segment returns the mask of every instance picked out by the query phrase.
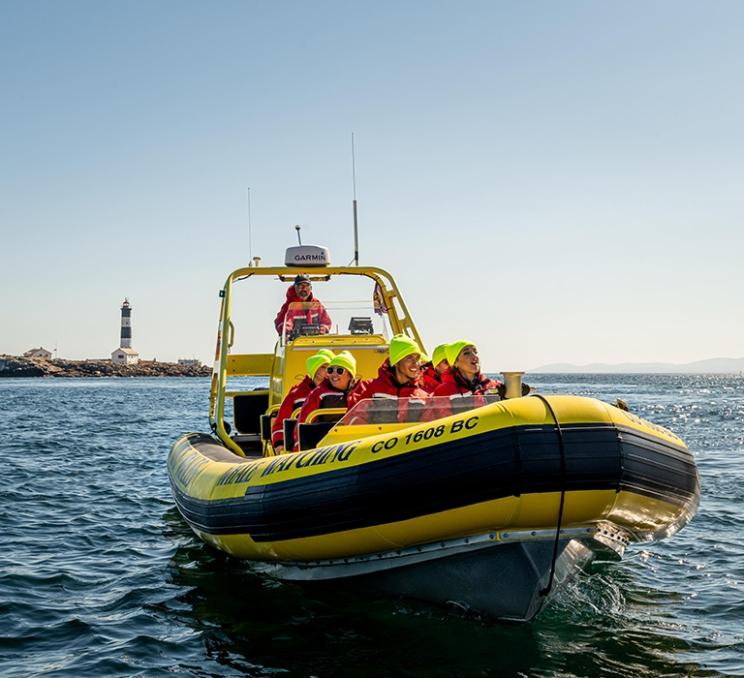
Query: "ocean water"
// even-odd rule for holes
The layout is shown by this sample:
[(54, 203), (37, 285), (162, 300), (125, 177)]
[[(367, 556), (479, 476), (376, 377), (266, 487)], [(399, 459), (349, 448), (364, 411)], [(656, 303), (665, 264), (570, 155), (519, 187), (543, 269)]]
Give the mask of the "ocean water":
[(597, 564), (559, 593), (532, 625), (507, 625), (403, 600), (370, 599), (327, 587), (308, 589), (276, 582), (208, 548), (194, 537), (173, 506), (165, 465), (169, 445), (184, 431), (207, 429), (208, 379), (0, 379), (0, 547), (0, 676), (614, 676), (744, 676), (744, 376), (578, 375), (529, 375), (528, 381), (542, 393), (576, 393), (611, 401), (623, 397), (635, 413), (675, 430), (693, 450), (699, 466), (702, 488), (701, 508), (691, 524), (667, 541), (630, 547), (623, 562)]

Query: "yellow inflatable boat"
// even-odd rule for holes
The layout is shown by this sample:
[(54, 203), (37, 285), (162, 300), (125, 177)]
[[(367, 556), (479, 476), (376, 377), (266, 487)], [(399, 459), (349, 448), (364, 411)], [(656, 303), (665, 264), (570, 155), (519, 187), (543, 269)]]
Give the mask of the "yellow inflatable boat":
[[(234, 556), (260, 563), (263, 570), (287, 580), (340, 580), (385, 593), (441, 603), (450, 601), (482, 614), (501, 619), (529, 620), (541, 609), (551, 590), (595, 557), (621, 558), (627, 545), (669, 536), (688, 522), (699, 504), (699, 480), (692, 455), (676, 435), (613, 405), (580, 396), (531, 396), (473, 403), (464, 398), (452, 415), (428, 421), (400, 421), (395, 402), (362, 401), (349, 411), (323, 410), (340, 418), (331, 423), (301, 424), (301, 452), (273, 455), (268, 428), (287, 390), (304, 375), (304, 358), (321, 347), (349, 350), (356, 356), (362, 377), (372, 377), (385, 356), (388, 335), (403, 332), (422, 343), (392, 277), (380, 268), (330, 267), (324, 248), (290, 248), (285, 267), (249, 267), (232, 272), (221, 292), (222, 304), (210, 406), (211, 433), (189, 433), (174, 443), (167, 462), (176, 506), (196, 534), (206, 542)], [(293, 335), (281, 335), (272, 354), (232, 353), (237, 334), (231, 304), (235, 282), (263, 276), (290, 283), (299, 270), (323, 285), (350, 276), (370, 281), (369, 310), (327, 304), (331, 316), (348, 318), (348, 331), (318, 332), (309, 323)], [(425, 418), (411, 407), (412, 417)]]

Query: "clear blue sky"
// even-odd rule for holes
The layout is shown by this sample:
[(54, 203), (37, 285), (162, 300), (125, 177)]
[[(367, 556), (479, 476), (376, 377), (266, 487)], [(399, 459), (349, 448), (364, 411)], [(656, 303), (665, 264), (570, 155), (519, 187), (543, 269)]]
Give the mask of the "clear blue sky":
[(355, 132), (362, 263), (377, 264), (394, 272), (428, 346), (465, 335), (479, 343), (487, 369), (527, 369), (551, 362), (687, 361), (717, 356), (744, 357), (741, 295), (744, 291), (744, 2), (372, 2), (149, 2), (4, 0), (0, 5), (0, 252), (0, 352), (20, 353), (35, 345), (57, 346), (62, 357), (106, 356), (118, 345), (119, 304), (126, 294), (133, 304), (134, 345), (145, 358), (212, 357), (219, 289), (228, 271), (248, 263), (247, 188), (251, 188), (254, 253), (275, 264), (295, 238), (293, 224), (303, 224), (305, 240), (326, 243), (339, 263), (352, 258), (350, 136)]

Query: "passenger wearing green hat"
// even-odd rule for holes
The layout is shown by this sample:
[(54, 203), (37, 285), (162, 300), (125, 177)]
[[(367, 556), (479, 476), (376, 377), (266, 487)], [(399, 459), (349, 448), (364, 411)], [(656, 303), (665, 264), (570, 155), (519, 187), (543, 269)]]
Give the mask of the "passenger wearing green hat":
[(361, 383), (349, 397), (349, 407), (365, 399), (384, 398), (390, 400), (406, 399), (406, 405), (398, 408), (397, 415), (398, 421), (409, 421), (408, 406), (412, 401), (422, 405), (429, 394), (420, 387), (420, 360), (423, 352), (415, 340), (403, 334), (399, 334), (392, 337), (389, 347), (389, 356), (379, 368), (377, 377)]
[[(424, 417), (429, 420), (445, 417), (463, 409), (469, 409), (487, 404), (486, 394), (503, 398), (504, 388), (500, 381), (491, 379), (481, 373), (477, 348), (474, 343), (468, 340), (459, 340), (443, 346), (444, 355), (451, 368), (442, 374), (442, 383), (432, 392), (433, 400)], [(458, 401), (469, 396), (471, 401)], [(457, 399), (459, 404), (454, 403)]]
[(480, 368), (480, 361), (477, 348), (474, 343), (468, 340), (459, 340), (445, 345), (444, 350), (445, 357), (450, 366), (450, 371), (444, 374), (441, 385), (433, 392), (433, 396), (455, 396), (478, 395), (489, 393), (499, 393), (503, 391), (503, 385), (500, 381), (491, 379), (481, 373)]
[(306, 376), (299, 383), (292, 387), (285, 397), (282, 403), (272, 426), (271, 442), (275, 452), (279, 453), (283, 452), (285, 447), (284, 434), (284, 420), (290, 417), (292, 413), (303, 405), (307, 397), (326, 377), (326, 368), (335, 355), (331, 350), (321, 349), (307, 358), (306, 363)]
[(447, 344), (439, 344), (434, 350), (432, 357), (432, 361), (435, 368), (440, 375), (447, 371), (450, 367), (446, 357), (445, 349)]
[(441, 343), (433, 351), (431, 361), (425, 363), (421, 365), (422, 382), (422, 388), (431, 394), (442, 382), (442, 375), (449, 370), (449, 364), (447, 361), (444, 350), (446, 345)]
[[(347, 396), (356, 385), (356, 358), (348, 351), (342, 351), (329, 362), (326, 369), (326, 377), (307, 397), (298, 416), (298, 424), (306, 421), (311, 412), (317, 409), (328, 408), (345, 408), (347, 404)], [(295, 435), (294, 450), (298, 451), (298, 428), (295, 428)]]

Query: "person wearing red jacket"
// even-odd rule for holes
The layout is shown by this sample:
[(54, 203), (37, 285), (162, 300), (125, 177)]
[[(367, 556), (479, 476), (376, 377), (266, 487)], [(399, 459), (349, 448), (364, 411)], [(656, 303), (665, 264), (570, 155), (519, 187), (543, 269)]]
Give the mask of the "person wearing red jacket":
[[(420, 413), (415, 410), (422, 410), (429, 395), (420, 385), (420, 358), (423, 352), (414, 340), (402, 333), (391, 338), (389, 349), (389, 356), (379, 368), (377, 377), (360, 383), (348, 398), (349, 409), (362, 400), (375, 400), (386, 399), (396, 409), (391, 420), (401, 422), (418, 421)], [(376, 423), (375, 419), (389, 419), (378, 405), (368, 404), (366, 410), (359, 407), (355, 413), (353, 423)]]
[(353, 355), (347, 351), (342, 351), (331, 360), (326, 368), (327, 376), (307, 397), (298, 416), (298, 425), (295, 429), (294, 451), (299, 451), (299, 425), (307, 420), (310, 413), (318, 409), (329, 408), (347, 408), (347, 398), (352, 389), (356, 386), (356, 361)]
[(284, 438), (284, 420), (290, 417), (292, 413), (303, 405), (307, 397), (326, 377), (326, 368), (334, 356), (333, 352), (327, 349), (322, 349), (307, 358), (306, 363), (307, 373), (303, 380), (291, 388), (285, 397), (278, 411), (272, 426), (271, 443), (276, 454), (284, 452), (285, 443)]
[(461, 340), (445, 345), (445, 357), (452, 368), (443, 375), (441, 385), (435, 389), (432, 395), (436, 399), (426, 418), (430, 419), (446, 417), (453, 413), (453, 400), (461, 398), (471, 397), (472, 408), (486, 404), (486, 395), (495, 395), (503, 397), (504, 389), (502, 382), (489, 378), (480, 372), (480, 363), (477, 348), (471, 341)]
[(302, 320), (308, 325), (318, 326), (320, 333), (325, 334), (330, 331), (333, 322), (322, 303), (312, 294), (312, 284), (309, 278), (303, 274), (298, 274), (295, 279), (293, 285), (288, 288), (285, 301), (275, 319), (275, 327), (280, 337), (284, 331), (291, 332), (297, 320)]
[(432, 354), (432, 360), (426, 363), (421, 366), (421, 374), (422, 388), (431, 394), (442, 382), (442, 377), (449, 369), (449, 364), (446, 359), (444, 351), (446, 344), (440, 344), (434, 350)]
[(471, 341), (461, 340), (445, 345), (445, 356), (451, 367), (441, 385), (433, 392), (433, 396), (455, 396), (482, 395), (488, 393), (498, 394), (504, 390), (502, 382), (489, 378), (481, 373), (477, 347)]

